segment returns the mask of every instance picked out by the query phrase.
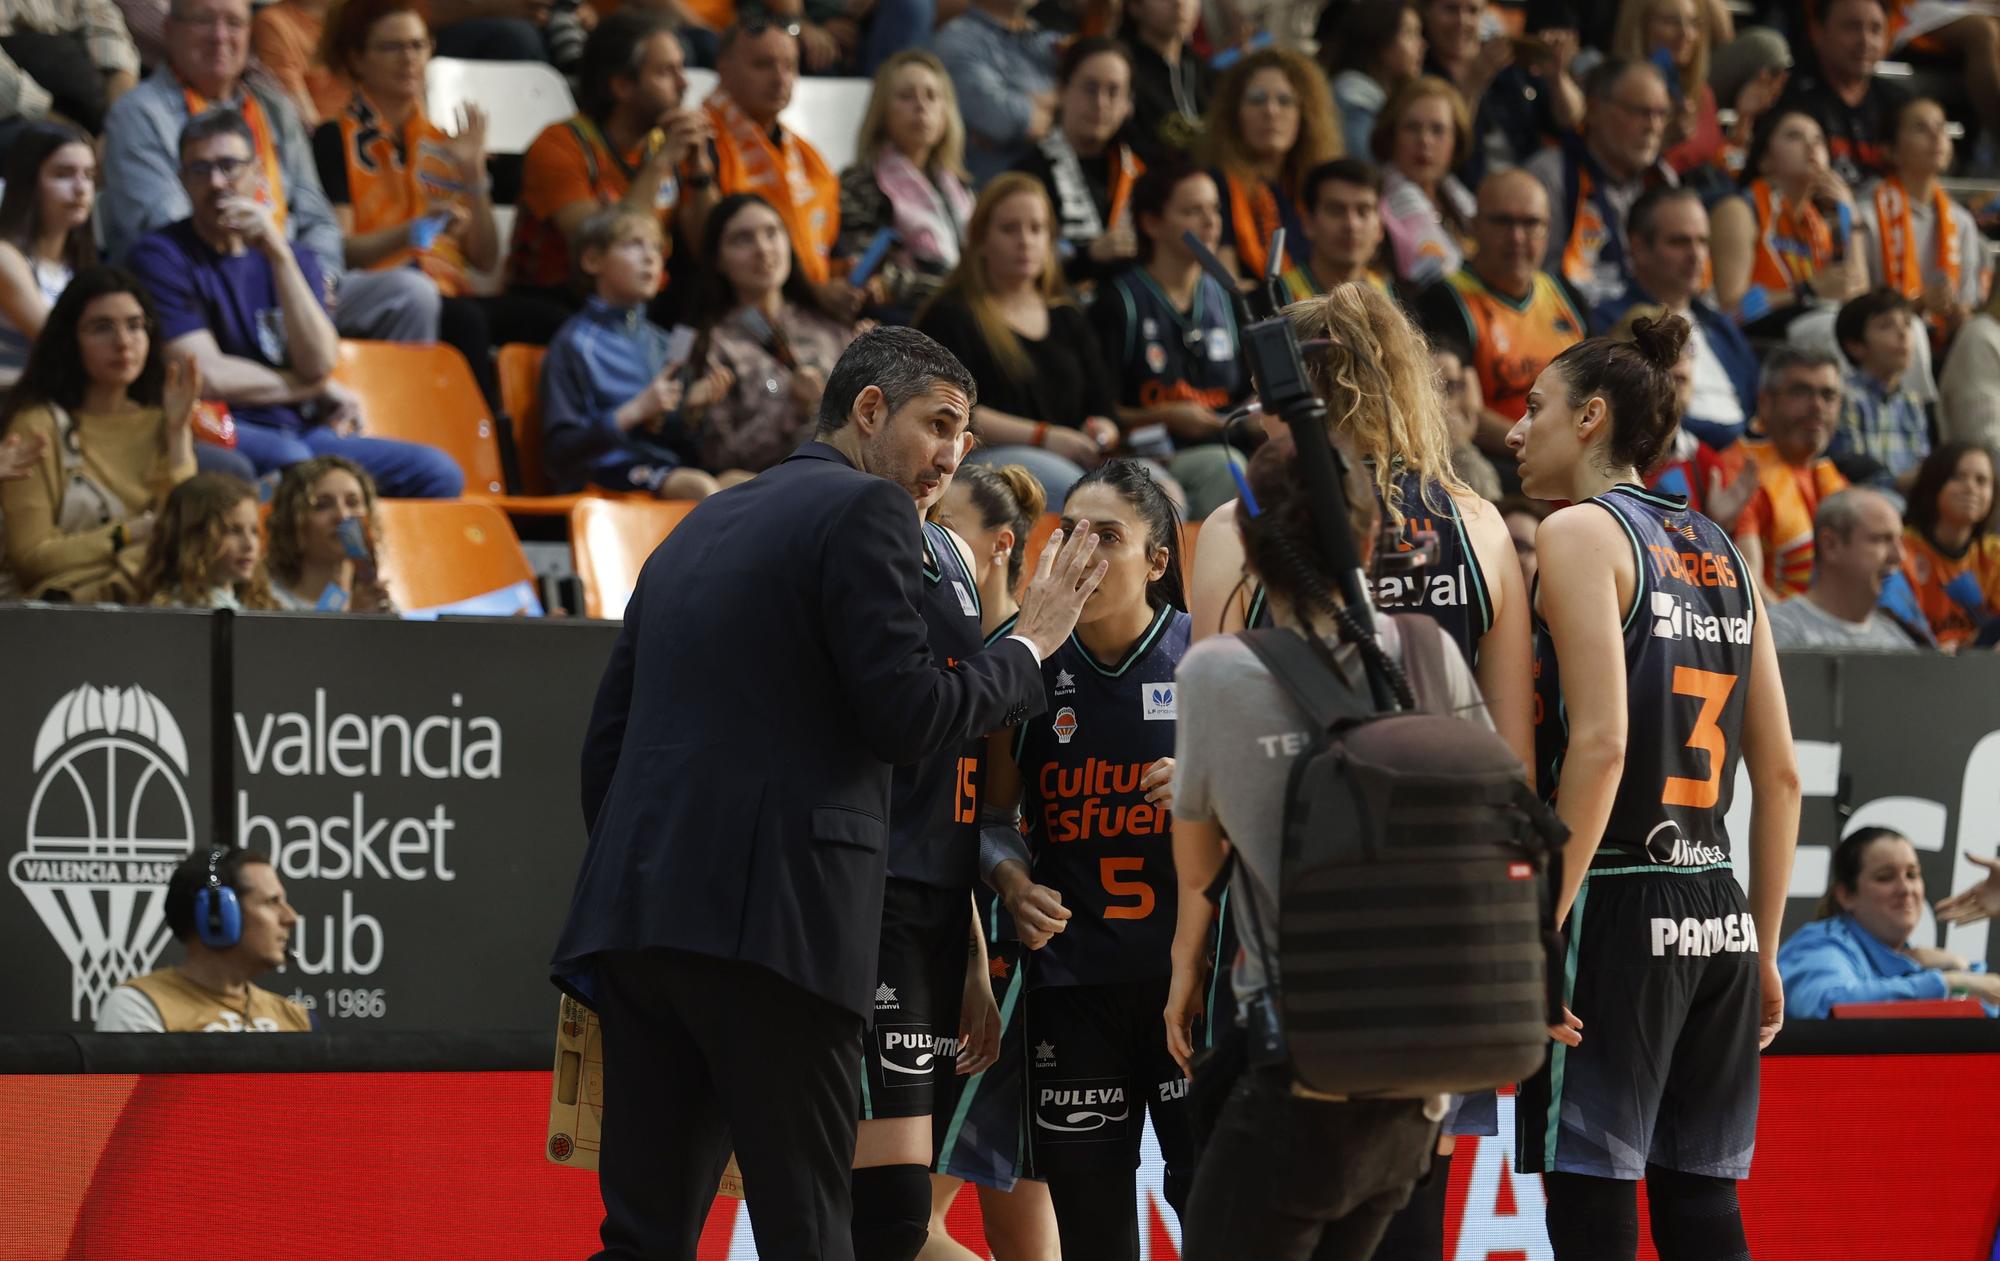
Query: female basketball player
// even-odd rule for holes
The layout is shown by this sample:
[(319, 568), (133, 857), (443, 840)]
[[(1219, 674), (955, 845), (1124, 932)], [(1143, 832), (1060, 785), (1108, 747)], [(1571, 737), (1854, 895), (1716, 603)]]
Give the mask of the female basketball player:
[(1163, 1045), (1157, 1021), (1166, 997), (1177, 891), (1171, 860), (1171, 773), (1176, 711), (1173, 672), (1188, 643), (1177, 512), (1145, 464), (1114, 459), (1075, 484), (1063, 508), (1064, 521), (1087, 517), (1099, 535), (1098, 555), (1109, 567), (1068, 642), (1043, 663), (1050, 710), (989, 747), (988, 801), (1005, 808), (1020, 800), (1028, 822), (1024, 857), (999, 862), (989, 877), (1032, 955), (1026, 1026), (1030, 1174), (1049, 1183), (1064, 1257), (1136, 1261), (1139, 1253), (1134, 1177), (1147, 1111), (1166, 1159), (1168, 1197), (1178, 1212), (1191, 1171), (1183, 1076)]
[[(1401, 547), (1411, 549), (1422, 533), (1434, 536), (1435, 556), (1415, 572), (1375, 575), (1376, 602), (1386, 612), (1422, 612), (1436, 620), (1472, 664), (1493, 725), (1532, 771), (1533, 737), (1529, 602), (1510, 534), (1496, 508), (1461, 483), (1451, 468), (1452, 438), (1427, 345), (1393, 300), (1368, 285), (1344, 284), (1325, 295), (1292, 305), (1287, 312), (1302, 343), (1333, 341), (1340, 349), (1307, 350), (1308, 365), (1321, 398), (1346, 400), (1329, 411), (1329, 431), (1345, 438), (1368, 466), (1387, 521), (1401, 521)], [(1210, 515), (1196, 556), (1191, 607), (1195, 639), (1266, 623), (1261, 592), (1247, 580), (1234, 500)], [(1383, 1261), (1437, 1255), (1442, 1251), (1448, 1162), (1457, 1135), (1498, 1133), (1497, 1097), (1489, 1092), (1460, 1100), (1442, 1130), (1436, 1171), (1392, 1223), (1378, 1256)], [(1226, 975), (1217, 975), (1206, 988), (1210, 1031), (1233, 1023), (1233, 995)], [(1235, 931), (1225, 906), (1219, 920), (1217, 958), (1228, 961), (1236, 955)], [(1380, 380), (1353, 380), (1371, 362), (1381, 367)], [(1264, 423), (1280, 433), (1285, 425), (1267, 417)], [(1365, 551), (1374, 541), (1356, 540)]]
[[(918, 1261), (984, 1261), (949, 1237), (946, 1214), (965, 1180), (976, 1183), (986, 1241), (997, 1261), (1056, 1261), (1058, 1254), (1055, 1220), (1046, 1183), (1020, 1178), (1024, 1059), (1020, 1034), (1025, 977), (1021, 967), (1022, 944), (1000, 929), (993, 892), (982, 884), (973, 891), (989, 951), (992, 993), (1001, 1017), (999, 1058), (981, 1073), (952, 1083), (960, 1089), (945, 1092), (933, 1120), (936, 1143), (929, 1236)], [(932, 511), (930, 520), (959, 536), (971, 551), (986, 644), (1010, 635), (1018, 605), (1016, 594), (1031, 532), (1045, 505), (1041, 484), (1024, 466), (963, 464)]]
[[(1630, 344), (1595, 338), (1567, 349), (1542, 372), (1510, 437), (1528, 496), (1570, 502), (1537, 531), (1536, 747), (1540, 782), (1569, 828), (1558, 911), (1569, 946), (1565, 1003), (1585, 1025), (1581, 1046), (1555, 1045), (1548, 1065), (1521, 1088), (1516, 1112), (1518, 1168), (1546, 1174), (1548, 1233), (1558, 1261), (1620, 1261), (1637, 1253), (1636, 1180), (1646, 1178), (1654, 1243), (1663, 1261), (1706, 1261), (1747, 1256), (1735, 1183), (1749, 1172), (1756, 1117), (1759, 1053), (1783, 1024), (1783, 995), (1775, 958), (1797, 829), (1800, 792), (1777, 656), (1755, 585), (1725, 531), (1678, 498), (1643, 489), (1640, 475), (1669, 444), (1678, 425), (1670, 372), (1689, 335), (1685, 320), (1636, 321)], [(1739, 758), (1747, 758), (1754, 790), (1749, 901), (1737, 883), (1725, 821)]]

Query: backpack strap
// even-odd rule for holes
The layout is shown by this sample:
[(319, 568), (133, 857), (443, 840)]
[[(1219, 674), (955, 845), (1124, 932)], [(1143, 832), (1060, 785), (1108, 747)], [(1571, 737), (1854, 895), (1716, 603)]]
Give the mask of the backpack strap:
[(1320, 732), (1331, 731), (1338, 723), (1373, 713), (1371, 705), (1358, 699), (1337, 675), (1330, 670), (1301, 635), (1285, 627), (1238, 631), (1236, 636), (1251, 650)]

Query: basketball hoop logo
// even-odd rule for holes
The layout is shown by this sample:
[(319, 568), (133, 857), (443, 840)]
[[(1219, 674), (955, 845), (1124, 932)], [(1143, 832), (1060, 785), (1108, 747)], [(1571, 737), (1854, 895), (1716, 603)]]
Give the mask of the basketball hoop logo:
[(26, 847), (9, 862), (9, 873), (72, 963), (72, 1020), (94, 1021), (99, 1004), (118, 983), (152, 969), (170, 936), (165, 924), (165, 884), (174, 866), (193, 850), (194, 824), (185, 785), (190, 765), (184, 737), (173, 715), (157, 697), (138, 687), (97, 687), (85, 684), (61, 697), (44, 718), (33, 747), (32, 768), (37, 777), (26, 820)]

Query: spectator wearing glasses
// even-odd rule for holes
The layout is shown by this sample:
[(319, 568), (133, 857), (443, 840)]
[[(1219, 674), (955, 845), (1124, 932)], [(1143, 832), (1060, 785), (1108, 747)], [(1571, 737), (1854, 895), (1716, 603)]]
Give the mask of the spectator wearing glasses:
[(175, 0), (168, 20), (168, 60), (116, 104), (107, 119), (103, 166), (117, 175), (105, 183), (101, 206), (109, 255), (122, 259), (144, 235), (188, 217), (194, 204), (181, 170), (180, 134), (190, 120), (214, 107), (239, 114), (248, 130), (255, 177), (244, 184), (244, 194), (262, 205), (278, 231), (310, 252), (321, 274), (338, 285), (336, 324), (344, 336), (406, 342), (436, 341), (440, 299), (435, 285), (414, 269), (346, 272), (344, 240), (314, 168), (311, 145), (295, 111), (282, 94), (246, 80), (250, 19), (249, 0)]
[(1326, 292), (1338, 284), (1351, 282), (1369, 284), (1390, 295), (1390, 282), (1376, 266), (1385, 239), (1380, 208), (1383, 177), (1362, 158), (1337, 158), (1314, 168), (1305, 177), (1306, 233), (1310, 247), (1309, 257), (1286, 271), (1282, 277), (1288, 297), (1294, 302)]
[(1337, 0), (1323, 9), (1319, 25), (1319, 48), (1341, 124), (1345, 151), (1352, 156), (1368, 152), (1376, 120), (1393, 91), (1422, 73), (1427, 49), (1421, 18), (1415, 5), (1407, 0)]
[(22, 477), (0, 484), (0, 519), (4, 520), (7, 564), (0, 583), (31, 599), (130, 602), (137, 594), (137, 578), (159, 509), (170, 489), (196, 472), (191, 425), (202, 377), (183, 361), (168, 367), (154, 314), (136, 278), (115, 268), (95, 267), (83, 270), (58, 299), (0, 416), (0, 430), (37, 457)]
[(2000, 536), (1992, 529), (1997, 461), (1990, 447), (1951, 441), (1934, 449), (1921, 467), (1909, 494), (1905, 538), (1906, 572), (1920, 609), (1940, 646), (1952, 650), (1979, 639), (2000, 615)]
[(1130, 141), (1142, 160), (1153, 163), (1173, 155), (1190, 157), (1199, 139), (1212, 88), (1212, 77), (1206, 62), (1188, 45), (1201, 14), (1200, 0), (1130, 0), (1124, 6), (1125, 24), (1120, 34), (1131, 54), (1133, 109)]
[(233, 109), (213, 109), (188, 122), (180, 146), (183, 194), (193, 206), (191, 216), (143, 237), (131, 250), (131, 266), (160, 309), (160, 334), (175, 353), (195, 358), (210, 395), (228, 403), (236, 422), (238, 451), (262, 473), (285, 468), (317, 454), (341, 453), (364, 465), (397, 498), (455, 497), (463, 487), (462, 473), (447, 456), (425, 445), (363, 436), (359, 399), (330, 378), (338, 353), (338, 335), (326, 312), (327, 294), (318, 259), (308, 248), (287, 240), (271, 209), (255, 195), (262, 184), (251, 126)]
[(1815, 559), (1810, 586), (1799, 596), (1768, 607), (1771, 629), (1779, 649), (1807, 648), (1868, 651), (1913, 651), (1925, 645), (1880, 607), (1886, 583), (1903, 568), (1902, 521), (1894, 505), (1880, 493), (1864, 487), (1849, 487), (1822, 500), (1814, 517)]
[(1129, 202), (1144, 165), (1130, 146), (1117, 139), (1131, 113), (1131, 61), (1123, 45), (1107, 37), (1086, 37), (1075, 42), (1064, 54), (1058, 73), (1058, 122), (1017, 168), (1041, 181), (1057, 213), (1058, 250), (1067, 279), (1080, 289), (1109, 279), (1136, 256), (1138, 248)]
[(14, 142), (6, 157), (4, 194), (0, 194), (0, 389), (13, 384), (25, 366), (30, 348), (57, 299), (76, 273), (97, 261), (92, 212), (96, 197), (97, 160), (89, 137), (65, 124), (45, 122), (30, 125)]
[(1783, 331), (1801, 312), (1823, 304), (1839, 304), (1867, 286), (1862, 249), (1854, 236), (1854, 200), (1849, 186), (1830, 165), (1824, 132), (1810, 114), (1781, 105), (1763, 120), (1746, 162), (1743, 194), (1712, 206), (1715, 295), (1721, 308), (1731, 311), (1752, 336), (1773, 336)]
[[(15, 0), (0, 10), (0, 119), (36, 120), (53, 113), (95, 134), (102, 130), (107, 109), (137, 84), (141, 66), (139, 54), (112, 0)], [(0, 124), (0, 137), (6, 134), (6, 124)]]
[(1491, 174), (1480, 187), (1473, 227), (1475, 250), (1469, 262), (1422, 290), (1412, 308), (1419, 324), (1432, 338), (1472, 348), (1482, 402), (1478, 443), (1489, 452), (1506, 452), (1505, 435), (1525, 410), (1526, 396), (1540, 372), (1561, 351), (1583, 339), (1588, 327), (1582, 300), (1562, 277), (1541, 270), (1549, 223), (1549, 200), (1541, 183), (1523, 170)]
[(1477, 208), (1474, 197), (1452, 172), (1464, 165), (1472, 144), (1472, 120), (1460, 95), (1447, 81), (1427, 74), (1397, 87), (1378, 116), (1371, 141), (1371, 151), (1383, 167), (1380, 209), (1396, 277), (1415, 288), (1457, 271), (1465, 260), (1470, 225)]
[[(1243, 277), (1257, 279), (1284, 271), (1305, 248), (1302, 202), (1306, 172), (1339, 154), (1340, 136), (1325, 75), (1299, 52), (1266, 48), (1240, 59), (1222, 79), (1213, 101), (1204, 140), (1204, 156), (1223, 198), (1223, 226), (1220, 257)], [(1272, 232), (1285, 227), (1285, 254), (1274, 263), (1267, 256)]]
[(1758, 478), (1758, 488), (1738, 519), (1734, 536), (1746, 567), (1757, 577), (1769, 605), (1803, 592), (1810, 583), (1816, 551), (1815, 519), (1820, 502), (1849, 484), (1826, 454), (1839, 419), (1844, 393), (1839, 359), (1825, 352), (1782, 346), (1766, 359), (1761, 377), (1757, 426), (1762, 436), (1745, 437), (1742, 448)]
[(982, 187), (999, 173), (1012, 169), (1053, 128), (1057, 104), (1056, 85), (1061, 37), (1030, 19), (1031, 0), (973, 0), (964, 13), (939, 28), (933, 46), (951, 76), (968, 126), (967, 163), (976, 184)]
[(1609, 59), (1593, 69), (1585, 80), (1587, 107), (1582, 135), (1534, 155), (1526, 165), (1548, 190), (1552, 211), (1545, 267), (1564, 276), (1592, 306), (1616, 297), (1632, 280), (1626, 220), (1632, 205), (1650, 188), (1677, 184), (1677, 175), (1661, 161), (1662, 144), (1674, 106), (1659, 68), (1649, 62)]
[[(1726, 60), (1743, 72), (1731, 103), (1736, 120), (1726, 134), (1719, 118), (1716, 88), (1710, 85), (1716, 51), (1734, 29), (1728, 11), (1714, 0), (1622, 0), (1609, 44), (1612, 56), (1631, 61), (1652, 61), (1665, 75), (1674, 106), (1665, 133), (1663, 162), (1680, 176), (1708, 190), (1730, 181), (1730, 156), (1738, 138), (1747, 138), (1783, 89), (1789, 57), (1781, 38), (1766, 30), (1737, 42)], [(1722, 82), (1723, 71), (1718, 67), (1713, 80)]]

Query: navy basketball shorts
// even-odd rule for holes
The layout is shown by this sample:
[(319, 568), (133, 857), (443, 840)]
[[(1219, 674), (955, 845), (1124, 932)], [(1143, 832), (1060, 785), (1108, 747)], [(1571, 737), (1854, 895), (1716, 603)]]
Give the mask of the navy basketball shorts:
[(1742, 1180), (1750, 1170), (1758, 1103), (1761, 1000), (1757, 935), (1743, 892), (1727, 867), (1682, 874), (1672, 868), (1597, 866), (1586, 877), (1566, 925), (1565, 1003), (1584, 1024), (1579, 1048), (1554, 1044), (1544, 1068), (1521, 1086), (1516, 1109), (1518, 1168), (1524, 1172), (1563, 1172), (1626, 1180), (1641, 1179), (1649, 1163), (1696, 1175)]
[(1024, 1033), (1028, 1078), (1029, 1176), (1048, 1180), (1070, 1172), (1101, 1172), (1109, 1168), (1137, 1168), (1145, 1120), (1149, 1111), (1167, 1167), (1191, 1173), (1192, 1155), (1187, 1096), (1189, 1082), (1167, 1050), (1163, 1017), (1169, 982), (1161, 979), (1113, 984), (1042, 987), (1029, 992)]
[(989, 942), (989, 973), (1002, 1024), (998, 1058), (992, 1066), (968, 1078), (954, 1077), (942, 1088), (950, 1103), (939, 1105), (935, 1137), (936, 1172), (1004, 1191), (1011, 1191), (1025, 1168), (1026, 1127), (1025, 1122), (1026, 1084), (1022, 1031), (1025, 1022), (1027, 990), (1026, 948), (1018, 941)]
[(957, 1042), (971, 926), (968, 893), (890, 877), (885, 884), (878, 969), (872, 1026), (863, 1032), (863, 1066), (860, 1120), (933, 1115), (956, 1067)]

